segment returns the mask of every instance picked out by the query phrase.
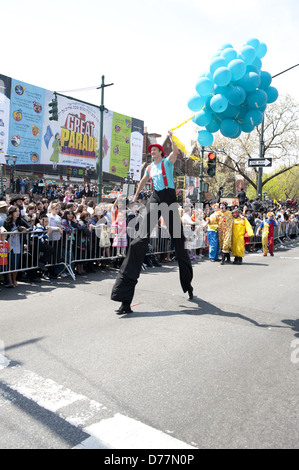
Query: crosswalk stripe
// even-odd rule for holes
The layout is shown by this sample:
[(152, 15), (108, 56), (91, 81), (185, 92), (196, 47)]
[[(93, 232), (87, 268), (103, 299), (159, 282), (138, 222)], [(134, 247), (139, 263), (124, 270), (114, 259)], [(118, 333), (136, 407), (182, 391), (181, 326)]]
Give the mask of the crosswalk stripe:
[[(50, 379), (46, 379), (20, 366), (13, 366), (2, 369), (1, 376), (6, 385), (23, 396), (33, 401), (45, 409), (57, 414), (69, 423), (77, 427), (90, 436), (73, 449), (194, 449), (196, 448), (183, 442), (165, 433), (119, 413), (108, 418), (104, 418), (93, 424), (84, 427), (84, 424), (90, 420), (90, 416), (96, 412), (107, 411), (105, 406), (58, 384)], [(79, 413), (75, 415), (64, 415), (65, 408), (73, 404), (78, 404), (78, 409), (84, 407), (84, 413)]]

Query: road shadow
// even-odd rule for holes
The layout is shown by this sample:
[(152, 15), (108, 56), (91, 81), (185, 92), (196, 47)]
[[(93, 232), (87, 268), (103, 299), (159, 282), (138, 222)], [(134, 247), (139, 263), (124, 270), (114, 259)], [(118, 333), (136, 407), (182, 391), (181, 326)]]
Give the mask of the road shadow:
[(286, 329), (291, 327), (289, 326), (280, 325), (274, 324), (260, 323), (257, 321), (244, 314), (226, 311), (218, 307), (195, 296), (192, 300), (189, 300), (191, 306), (187, 308), (184, 304), (179, 307), (183, 308), (179, 311), (170, 311), (144, 312), (134, 312), (130, 314), (125, 314), (119, 317), (122, 319), (131, 319), (143, 317), (146, 318), (151, 317), (155, 317), (181, 315), (192, 315), (196, 316), (211, 315), (226, 318), (236, 318), (247, 322), (257, 327), (262, 328), (281, 328)]
[(298, 338), (299, 338), (299, 319), (295, 320), (290, 319), (286, 319), (281, 321), (294, 331), (294, 336)]

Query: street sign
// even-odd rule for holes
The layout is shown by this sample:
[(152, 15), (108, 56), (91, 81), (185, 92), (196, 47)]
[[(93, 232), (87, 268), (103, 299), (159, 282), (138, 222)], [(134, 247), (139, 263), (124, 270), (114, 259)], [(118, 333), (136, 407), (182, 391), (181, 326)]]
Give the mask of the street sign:
[(266, 158), (262, 159), (249, 159), (248, 162), (248, 166), (251, 167), (271, 167), (272, 165), (272, 158)]

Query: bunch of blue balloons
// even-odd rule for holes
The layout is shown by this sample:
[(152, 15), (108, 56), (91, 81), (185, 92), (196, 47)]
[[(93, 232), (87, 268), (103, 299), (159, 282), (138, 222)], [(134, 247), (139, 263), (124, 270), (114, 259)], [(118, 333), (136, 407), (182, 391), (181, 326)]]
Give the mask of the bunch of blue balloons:
[(262, 66), (262, 58), (267, 54), (267, 45), (253, 37), (237, 52), (230, 43), (223, 45), (212, 59), (210, 65), (210, 70), (200, 76), (196, 84), (196, 94), (189, 99), (188, 106), (191, 111), (196, 112), (193, 120), (198, 126), (206, 128), (198, 132), (198, 142), (203, 146), (210, 146), (214, 140), (213, 134), (219, 131), (225, 137), (235, 139), (240, 136), (242, 132), (249, 133), (253, 131), (255, 127), (262, 123), (267, 105), (276, 101), (278, 97), (278, 92), (276, 88), (271, 86), (272, 78), (270, 73), (261, 70)]

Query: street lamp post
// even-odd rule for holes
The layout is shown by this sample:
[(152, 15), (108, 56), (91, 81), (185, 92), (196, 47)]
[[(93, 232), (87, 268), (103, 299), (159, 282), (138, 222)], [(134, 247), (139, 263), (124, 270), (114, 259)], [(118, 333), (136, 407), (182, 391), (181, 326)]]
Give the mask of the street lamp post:
[(199, 179), (200, 179), (200, 184), (199, 199), (199, 203), (202, 203), (203, 201), (204, 185), (203, 172), (204, 154), (205, 149), (203, 146), (201, 152), (202, 153), (201, 158), (201, 163)]
[(123, 190), (126, 194), (125, 194), (127, 198), (130, 196), (130, 192), (131, 186), (132, 185), (134, 184), (133, 175), (134, 177), (134, 173), (133, 171), (129, 171), (128, 170), (127, 175), (124, 179)]
[[(261, 124), (260, 141), (259, 157), (260, 159), (265, 158), (264, 155), (264, 118)], [(262, 194), (262, 185), (263, 167), (260, 167), (258, 171), (257, 190), (257, 197), (261, 198)], [(272, 79), (298, 66), (299, 66), (299, 64), (297, 64), (273, 76), (272, 75)]]
[(1, 197), (3, 197), (4, 193), (3, 177), (3, 164), (1, 164), (1, 187), (0, 185), (1, 193)]
[(101, 89), (101, 100), (100, 113), (101, 117), (100, 126), (100, 134), (99, 151), (99, 155), (97, 163), (98, 183), (97, 197), (97, 201), (98, 205), (101, 202), (102, 198), (102, 193), (103, 179), (102, 170), (103, 148), (103, 127), (104, 111), (109, 111), (105, 108), (104, 103), (104, 89), (105, 87), (113, 85), (113, 83), (109, 84), (105, 84), (105, 78), (103, 74), (102, 78), (102, 82), (101, 86), (96, 89)]

